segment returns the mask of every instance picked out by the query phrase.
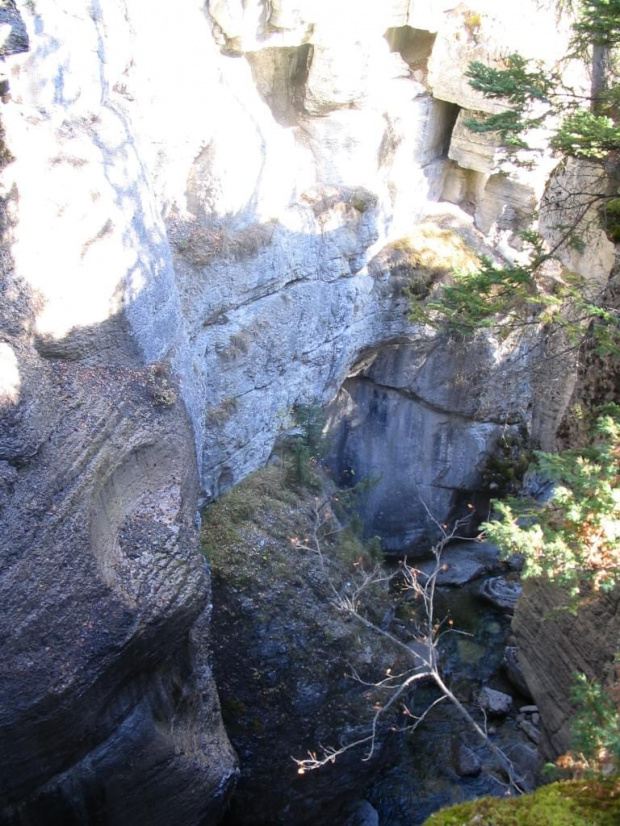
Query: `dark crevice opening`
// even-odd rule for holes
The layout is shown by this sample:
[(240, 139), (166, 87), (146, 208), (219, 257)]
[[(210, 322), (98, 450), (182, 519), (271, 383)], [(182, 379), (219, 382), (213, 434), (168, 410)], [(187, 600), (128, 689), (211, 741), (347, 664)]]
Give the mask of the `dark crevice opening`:
[(307, 80), (312, 62), (314, 48), (310, 43), (297, 47), (269, 48), (246, 54), (256, 86), (261, 96), (269, 106), (276, 120), (283, 125), (292, 125), (303, 110)]
[(422, 72), (421, 80), (426, 79), (428, 64), (436, 38), (436, 34), (406, 26), (390, 28), (384, 34), (392, 52), (398, 52), (413, 72)]

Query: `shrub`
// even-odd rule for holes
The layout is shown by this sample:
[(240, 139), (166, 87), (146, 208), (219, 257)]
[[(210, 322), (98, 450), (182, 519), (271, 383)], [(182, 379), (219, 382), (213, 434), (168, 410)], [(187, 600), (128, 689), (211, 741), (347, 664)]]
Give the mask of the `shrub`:
[(177, 390), (171, 382), (168, 365), (157, 362), (150, 366), (147, 381), (148, 388), (155, 404), (161, 407), (171, 407), (176, 403), (178, 395)]
[(620, 582), (620, 407), (610, 404), (598, 421), (590, 446), (582, 450), (568, 450), (558, 454), (537, 453), (539, 466), (543, 474), (557, 483), (550, 501), (542, 506), (531, 500), (510, 499), (495, 503), (502, 519), (482, 524), (484, 533), (508, 553), (522, 554), (525, 560), (524, 576), (541, 576), (568, 586), (573, 596), (579, 594), (581, 587), (587, 583), (595, 589), (610, 590)]
[(568, 758), (574, 760), (573, 765), (583, 764), (588, 772), (617, 772), (620, 768), (620, 683), (616, 680), (606, 691), (600, 684), (588, 680), (584, 674), (580, 674), (576, 677), (571, 697), (579, 709), (572, 722), (573, 752)]
[(292, 412), (293, 421), (300, 431), (291, 444), (293, 482), (308, 487), (316, 486), (313, 470), (313, 466), (320, 457), (323, 449), (324, 439), (323, 432), (325, 425), (325, 415), (321, 407), (315, 403), (307, 405), (296, 405)]

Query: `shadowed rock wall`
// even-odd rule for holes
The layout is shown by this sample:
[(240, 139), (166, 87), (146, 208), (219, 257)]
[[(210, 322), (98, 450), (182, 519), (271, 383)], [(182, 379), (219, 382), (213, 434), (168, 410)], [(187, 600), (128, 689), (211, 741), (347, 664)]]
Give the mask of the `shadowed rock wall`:
[(543, 758), (552, 761), (571, 748), (571, 722), (576, 710), (569, 697), (576, 673), (582, 673), (604, 686), (611, 686), (617, 677), (617, 665), (616, 656), (620, 646), (620, 594), (600, 594), (586, 601), (576, 613), (557, 610), (565, 601), (566, 595), (543, 583), (527, 582), (518, 604), (513, 623), (514, 630), (520, 646), (519, 661), (531, 693), (541, 712), (543, 725), (540, 747)]

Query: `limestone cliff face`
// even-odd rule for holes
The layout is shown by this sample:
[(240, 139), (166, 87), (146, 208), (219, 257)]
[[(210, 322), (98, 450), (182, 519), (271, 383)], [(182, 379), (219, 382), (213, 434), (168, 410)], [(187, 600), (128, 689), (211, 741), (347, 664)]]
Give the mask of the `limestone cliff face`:
[[(214, 498), (268, 458), (287, 412), (296, 403), (331, 401), (351, 373), (345, 392), (362, 407), (373, 382), (396, 432), (403, 421), (415, 423), (402, 445), (413, 460), (444, 463), (406, 481), (430, 490), (432, 506), (445, 509), (455, 491), (470, 489), (503, 424), (552, 430), (561, 409), (519, 366), (519, 410), (497, 393), (466, 401), (471, 365), (482, 361), (490, 381), (516, 351), (486, 340), (443, 367), (441, 387), (424, 368), (454, 354), (408, 321), (402, 274), (384, 263), (385, 246), (405, 235), (441, 199), (451, 227), (517, 256), (516, 232), (541, 192), (550, 163), (546, 157), (527, 180), (498, 174), (495, 147), (479, 146), (463, 131), (460, 110), (484, 107), (462, 78), (470, 58), (495, 58), (503, 48), (530, 47), (530, 16), (538, 8), (539, 31), (557, 33), (554, 17), (532, 1), (511, 10), (480, 0), (481, 15), (453, 2), (341, 2), (185, 0), (174, 5), (123, 0), (77, 4), (64, 0), (23, 3), (23, 24), (13, 1), (0, 5), (12, 33), (2, 48), (12, 97), (2, 108), (2, 248), (0, 457), (3, 671), (0, 816), (5, 823), (44, 823), (51, 812), (64, 822), (161, 823), (215, 820), (235, 776), (235, 760), (222, 729), (207, 657), (210, 582), (197, 546), (196, 512), (200, 499)], [(461, 455), (447, 453), (444, 440), (457, 435), (469, 445)], [(389, 531), (409, 538), (420, 527), (405, 521)], [(398, 396), (398, 415), (388, 412)]]
[[(154, 214), (143, 167), (121, 116), (105, 104), (105, 52), (96, 15), (79, 20), (55, 4), (37, 4), (38, 17), (30, 22), (30, 48), (18, 83), (9, 70), (15, 98), (3, 110), (3, 141), (0, 428), (0, 538), (3, 666), (1, 679), (0, 816), (1, 823), (196, 823), (219, 816), (236, 777), (236, 760), (223, 728), (206, 649), (210, 609), (209, 577), (197, 543), (196, 506), (199, 491), (192, 426), (180, 398), (177, 379), (159, 359), (168, 349), (150, 330), (171, 330), (177, 303), (167, 242)], [(144, 286), (142, 316), (143, 347), (139, 347), (126, 307)], [(148, 294), (158, 277), (169, 282), (156, 311)]]

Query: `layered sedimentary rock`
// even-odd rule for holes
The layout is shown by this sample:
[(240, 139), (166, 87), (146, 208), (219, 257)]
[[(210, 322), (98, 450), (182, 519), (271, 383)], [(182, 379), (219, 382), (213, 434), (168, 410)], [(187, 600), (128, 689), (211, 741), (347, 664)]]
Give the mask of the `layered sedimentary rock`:
[[(465, 355), (445, 371), (450, 393), (391, 369), (394, 353), (431, 362), (435, 341), (408, 321), (407, 270), (381, 265), (381, 250), (407, 233), (444, 191), (463, 206), (474, 195), (475, 219), (492, 241), (499, 207), (485, 207), (486, 175), (473, 167), (453, 173), (465, 150), (449, 147), (458, 108), (474, 104), (445, 88), (443, 64), (464, 73), (478, 24), (451, 3), (319, 3), (186, 0), (174, 6), (121, 0), (77, 6), (67, 0), (23, 4), (31, 52), (16, 56), (25, 46), (24, 25), (9, 0), (1, 5), (11, 32), (3, 48), (12, 99), (2, 107), (2, 293), (0, 490), (4, 653), (1, 751), (2, 817), (6, 823), (45, 823), (50, 812), (65, 822), (154, 823), (215, 821), (233, 781), (236, 763), (222, 729), (208, 659), (209, 579), (197, 545), (197, 504), (218, 495), (267, 459), (293, 404), (332, 400), (353, 368), (356, 386), (374, 381), (395, 411), (394, 423), (416, 420), (403, 445), (416, 465), (419, 441), (450, 471), (449, 490), (469, 490), (503, 423), (535, 427), (535, 409), (551, 431), (562, 405), (549, 410), (525, 378), (524, 412), (505, 408), (504, 401), (464, 403), (466, 384), (454, 385)], [(486, 342), (469, 351), (493, 370), (512, 355), (499, 344)], [(438, 468), (414, 482), (429, 487), (439, 511), (450, 503)], [(462, 433), (468, 449), (448, 458), (443, 439)], [(359, 365), (369, 352), (381, 367), (362, 384)]]
[(571, 702), (569, 689), (574, 683), (576, 674), (582, 674), (606, 688), (612, 688), (617, 679), (617, 652), (620, 645), (620, 596), (617, 592), (613, 594), (600, 594), (584, 602), (577, 611), (558, 610), (558, 606), (566, 605), (566, 594), (544, 583), (527, 582), (517, 607), (513, 624), (520, 647), (519, 660), (529, 689), (541, 712), (543, 725), (540, 749), (544, 758), (553, 761), (571, 748), (571, 724), (577, 711), (576, 706)]
[(199, 490), (192, 426), (180, 398), (178, 380), (164, 363), (178, 310), (168, 247), (134, 142), (121, 115), (106, 103), (105, 56), (101, 17), (72, 18), (62, 7), (41, 3), (31, 24), (31, 52), (20, 69), (7, 58), (14, 101), (3, 108), (2, 321), (0, 412), (2, 650), (0, 764), (0, 819), (4, 823), (196, 823), (219, 816), (236, 777), (236, 760), (223, 728), (206, 649), (210, 608), (209, 577), (197, 543), (196, 506)]

